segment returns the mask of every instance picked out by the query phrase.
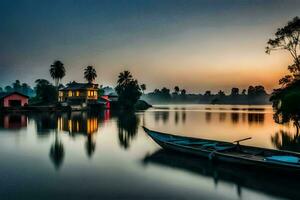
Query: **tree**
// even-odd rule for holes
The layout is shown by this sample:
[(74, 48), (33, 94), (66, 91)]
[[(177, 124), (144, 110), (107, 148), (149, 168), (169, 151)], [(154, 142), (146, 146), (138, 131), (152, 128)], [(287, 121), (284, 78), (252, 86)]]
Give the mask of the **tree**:
[[(277, 29), (276, 33), (275, 34), (275, 38), (271, 39), (268, 40), (266, 48), (266, 53), (270, 54), (272, 52), (270, 51), (279, 50), (284, 50), (289, 52), (293, 59), (293, 64), (289, 65), (288, 68), (294, 77), (295, 78), (299, 78), (300, 72), (300, 58), (299, 53), (300, 43), (299, 39), (300, 35), (300, 21), (299, 17), (295, 17), (290, 21), (282, 28)], [(289, 76), (285, 79), (280, 81), (280, 83), (286, 85), (292, 80)]]
[(234, 88), (236, 87), (232, 88), (231, 92), (231, 96), (238, 96), (239, 94), (239, 88)]
[(3, 92), (3, 88), (1, 86), (0, 88), (0, 92)]
[(144, 93), (144, 92), (146, 89), (146, 84), (141, 84), (140, 87), (143, 93)]
[(134, 108), (134, 106), (140, 97), (142, 93), (141, 94), (141, 90), (137, 80), (133, 78), (130, 72), (128, 71), (124, 71), (119, 74), (117, 83), (118, 83), (115, 89), (118, 95), (118, 99), (119, 103), (122, 108), (130, 110)]
[(97, 75), (95, 68), (92, 66), (87, 66), (84, 71), (84, 78), (89, 82), (87, 83), (91, 83), (96, 79)]
[(55, 80), (55, 86), (58, 87), (59, 83), (59, 82), (65, 75), (65, 69), (64, 65), (61, 61), (57, 60), (50, 66), (50, 73), (51, 77)]
[(36, 83), (35, 89), (36, 93), (36, 100), (40, 103), (53, 103), (57, 101), (57, 91), (56, 87), (51, 84), (50, 83), (48, 80), (42, 79), (38, 79), (34, 82)]
[(175, 93), (178, 94), (180, 90), (178, 86), (175, 86), (174, 89)]
[(255, 94), (255, 88), (253, 86), (249, 86), (248, 89), (247, 94), (248, 92), (248, 96), (254, 96)]
[(181, 90), (181, 95), (184, 96), (186, 95), (186, 90), (184, 89)]
[(13, 88), (12, 87), (8, 85), (8, 86), (5, 87), (5, 91), (8, 92), (12, 92), (13, 90)]
[(19, 80), (17, 80), (12, 84), (13, 86), (13, 90), (17, 92), (21, 92), (21, 84)]
[(23, 94), (28, 95), (29, 95), (29, 90), (31, 89), (29, 85), (26, 83), (22, 83), (21, 88)]
[(205, 90), (204, 96), (211, 96), (211, 91), (207, 90), (206, 92)]
[(126, 83), (132, 80), (132, 76), (130, 72), (127, 70), (124, 71), (119, 74), (117, 83), (120, 85), (128, 84)]
[(292, 121), (296, 128), (297, 135), (299, 134), (300, 122), (300, 105), (299, 107), (300, 95), (299, 93), (300, 89), (300, 58), (299, 54), (300, 42), (299, 43), (300, 35), (300, 20), (297, 16), (290, 21), (283, 28), (279, 28), (275, 34), (275, 38), (271, 39), (267, 42), (266, 53), (270, 54), (269, 53), (274, 50), (281, 50), (289, 52), (289, 53), (293, 59), (293, 63), (287, 67), (292, 75), (287, 75), (280, 79), (279, 83), (282, 87), (274, 90), (272, 94), (270, 99), (273, 103), (275, 110), (274, 118), (277, 123), (286, 123)]
[(220, 90), (218, 93), (219, 98), (220, 97), (224, 97), (225, 95), (224, 91)]
[(242, 91), (242, 95), (245, 96), (246, 94), (246, 89), (243, 89)]

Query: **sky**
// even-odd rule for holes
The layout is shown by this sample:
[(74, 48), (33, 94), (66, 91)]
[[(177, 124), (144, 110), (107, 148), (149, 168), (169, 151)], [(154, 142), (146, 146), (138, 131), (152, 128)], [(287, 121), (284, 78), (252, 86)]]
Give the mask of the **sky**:
[(92, 65), (96, 68), (98, 76), (95, 82), (101, 85), (115, 86), (118, 74), (124, 70), (130, 70), (139, 83), (146, 83), (148, 91), (163, 87), (174, 88), (177, 84), (180, 88), (184, 88), (189, 92), (202, 93), (206, 90), (211, 90), (215, 92), (221, 89), (229, 92), (232, 87), (246, 88), (250, 85), (264, 85), (269, 92), (278, 86), (278, 80), (287, 73), (287, 65), (292, 61), (287, 52), (275, 52), (270, 55), (266, 54), (264, 49), (269, 38), (273, 37), (276, 29), (283, 26), (294, 17), (300, 14), (300, 1), (294, 0), (277, 1), (267, 0), (154, 0), (65, 0), (61, 1), (45, 0), (0, 0), (0, 86), (4, 87), (17, 79), (32, 85), (37, 78), (44, 78), (50, 80), (49, 67), (56, 60), (61, 60), (66, 66), (66, 75), (61, 83), (72, 81), (83, 82), (83, 70), (87, 65)]

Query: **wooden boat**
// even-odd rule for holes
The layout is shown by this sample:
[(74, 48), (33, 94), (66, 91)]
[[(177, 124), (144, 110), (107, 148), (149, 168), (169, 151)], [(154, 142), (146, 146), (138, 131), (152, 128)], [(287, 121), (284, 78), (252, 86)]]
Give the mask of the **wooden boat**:
[(296, 172), (300, 174), (300, 154), (292, 152), (247, 146), (245, 145), (241, 145), (240, 142), (247, 140), (252, 138), (247, 138), (233, 142), (234, 143), (213, 140), (201, 139), (174, 135), (150, 130), (145, 127), (143, 127), (146, 133), (157, 143), (163, 148), (167, 150), (177, 151), (197, 156), (205, 157), (211, 160), (217, 160), (219, 161), (233, 163), (245, 166), (246, 167), (252, 167), (262, 169), (267, 169), (290, 173), (291, 172)]

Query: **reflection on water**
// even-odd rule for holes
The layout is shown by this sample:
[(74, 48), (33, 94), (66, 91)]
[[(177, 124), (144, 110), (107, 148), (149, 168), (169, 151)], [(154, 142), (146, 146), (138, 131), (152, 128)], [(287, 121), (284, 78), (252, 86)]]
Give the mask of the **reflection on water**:
[(295, 134), (290, 134), (290, 133), (283, 130), (280, 130), (280, 131), (271, 136), (271, 140), (274, 145), (277, 149), (284, 150), (300, 152), (300, 139), (299, 135)]
[[(0, 167), (0, 177), (9, 174), (9, 179), (0, 180), (0, 196), (13, 194), (25, 196), (35, 194), (35, 185), (39, 185), (42, 197), (46, 197), (51, 192), (55, 197), (64, 196), (64, 191), (75, 196), (79, 191), (89, 193), (93, 197), (122, 198), (141, 198), (146, 197), (150, 199), (186, 198), (185, 193), (189, 193), (191, 198), (217, 199), (262, 198), (278, 197), (289, 198), (293, 195), (297, 195), (294, 190), (296, 183), (292, 181), (281, 188), (275, 186), (276, 181), (262, 174), (261, 178), (253, 180), (254, 175), (247, 175), (247, 171), (231, 166), (213, 164), (204, 160), (199, 161), (195, 158), (159, 151), (159, 146), (148, 137), (139, 126), (144, 125), (151, 129), (193, 137), (230, 141), (251, 136), (253, 139), (244, 143), (248, 145), (287, 150), (300, 152), (300, 139), (295, 133), (292, 125), (280, 125), (275, 123), (273, 119), (272, 107), (230, 106), (192, 105), (173, 105), (161, 107), (157, 106), (147, 111), (135, 113), (126, 112), (118, 113), (113, 113), (109, 110), (94, 112), (0, 114), (0, 157), (6, 160)], [(54, 190), (58, 181), (64, 184), (64, 190)], [(31, 177), (41, 177), (44, 182), (31, 179)], [(86, 179), (85, 187), (76, 183)], [(27, 172), (22, 175), (15, 172), (23, 170)], [(13, 195), (11, 199), (23, 199), (18, 196)], [(26, 190), (22, 190), (23, 184), (29, 185)], [(129, 179), (135, 187), (128, 186)], [(135, 161), (143, 159), (143, 165)], [(17, 131), (19, 134), (10, 134)]]
[(243, 191), (249, 190), (249, 189), (268, 194), (272, 196), (277, 196), (283, 198), (299, 199), (300, 195), (298, 191), (298, 180), (278, 174), (275, 174), (271, 172), (267, 174), (262, 171), (250, 169), (238, 168), (234, 166), (223, 163), (214, 163), (205, 159), (193, 157), (185, 154), (171, 152), (163, 150), (159, 150), (151, 155), (147, 155), (142, 159), (142, 164), (146, 166), (151, 165), (157, 165), (162, 167), (166, 167), (192, 173), (200, 178), (204, 178), (207, 177), (212, 180), (216, 189), (220, 183), (221, 184), (227, 183), (235, 185), (236, 190), (236, 194), (239, 198), (243, 198)]
[(0, 128), (16, 130), (17, 129), (26, 128), (27, 126), (27, 116), (24, 114), (13, 113), (11, 114), (0, 114)]
[(135, 114), (130, 112), (128, 113), (123, 112), (118, 115), (117, 126), (118, 124), (118, 133), (120, 145), (122, 147), (125, 149), (129, 148), (130, 144), (131, 141), (136, 137), (137, 131), (138, 130), (139, 120)]

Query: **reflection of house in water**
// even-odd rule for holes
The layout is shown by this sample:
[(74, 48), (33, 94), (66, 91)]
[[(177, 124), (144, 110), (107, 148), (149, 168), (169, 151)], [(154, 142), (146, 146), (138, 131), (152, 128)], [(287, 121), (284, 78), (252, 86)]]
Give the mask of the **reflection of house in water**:
[(99, 115), (93, 115), (89, 113), (85, 112), (74, 112), (70, 113), (66, 113), (60, 116), (57, 120), (57, 126), (58, 130), (62, 130), (68, 132), (72, 136), (76, 136), (78, 133), (87, 137), (87, 140), (85, 144), (86, 152), (89, 157), (91, 157), (95, 150), (96, 146), (93, 136), (98, 130), (98, 119)]
[(70, 114), (66, 113), (59, 117), (57, 123), (58, 121), (58, 130), (68, 131), (71, 135), (78, 133), (87, 134), (91, 134), (98, 131), (98, 117), (96, 116), (90, 116), (85, 112), (73, 112)]
[(28, 123), (27, 116), (24, 114), (2, 114), (4, 115), (0, 115), (0, 126), (1, 128), (10, 129), (18, 129), (22, 128), (27, 127), (27, 121)]

